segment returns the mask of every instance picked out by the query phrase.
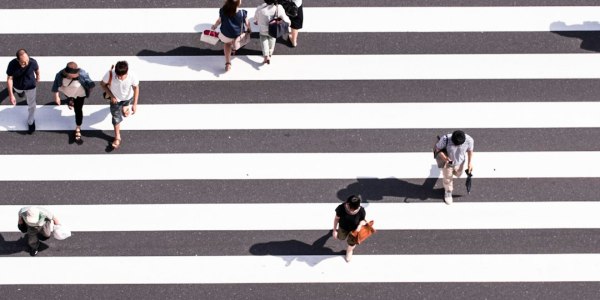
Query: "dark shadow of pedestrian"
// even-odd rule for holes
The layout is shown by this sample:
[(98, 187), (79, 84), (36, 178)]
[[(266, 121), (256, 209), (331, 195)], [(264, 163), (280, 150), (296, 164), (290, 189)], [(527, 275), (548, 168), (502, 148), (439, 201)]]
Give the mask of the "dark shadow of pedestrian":
[(326, 259), (331, 258), (326, 256), (343, 255), (346, 251), (334, 251), (330, 248), (324, 246), (332, 234), (331, 230), (311, 244), (308, 244), (297, 240), (275, 241), (255, 244), (248, 250), (252, 255), (263, 256), (268, 255), (281, 257), (286, 262), (286, 266), (289, 266), (294, 260), (306, 263), (312, 267)]
[(582, 24), (568, 25), (564, 22), (555, 22), (550, 25), (550, 31), (556, 34), (567, 37), (572, 38), (577, 38), (581, 40), (580, 48), (589, 51), (600, 52), (600, 23), (596, 21), (591, 22), (585, 22)]
[[(431, 165), (429, 176), (420, 185), (396, 178), (358, 178), (356, 182), (350, 184), (337, 192), (337, 198), (341, 201), (345, 201), (350, 195), (361, 195), (363, 202), (367, 203), (370, 201), (379, 201), (386, 197), (392, 197), (403, 198), (404, 202), (408, 203), (411, 199), (423, 201), (431, 200), (436, 202), (443, 199), (443, 195), (444, 191), (443, 187), (435, 188), (440, 174), (440, 169), (435, 165)], [(454, 197), (460, 198), (461, 194)]]
[[(15, 254), (23, 252), (29, 252), (29, 245), (28, 247), (26, 236), (22, 234), (18, 234), (19, 236), (18, 240), (10, 241), (6, 241), (4, 234), (0, 234), (0, 255), (8, 255)], [(38, 251), (41, 252), (49, 248), (50, 247), (41, 241), (39, 245)], [(12, 236), (14, 234), (9, 234)]]

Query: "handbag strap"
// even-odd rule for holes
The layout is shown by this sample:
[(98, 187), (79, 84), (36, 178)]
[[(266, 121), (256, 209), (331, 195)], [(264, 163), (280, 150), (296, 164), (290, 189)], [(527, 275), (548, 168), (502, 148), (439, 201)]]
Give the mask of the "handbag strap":
[(113, 76), (112, 72), (113, 74), (114, 65), (111, 65), (111, 67), (109, 71), (109, 76), (108, 87), (110, 87), (112, 82)]
[(242, 23), (240, 27), (240, 35), (244, 33), (245, 32), (244, 28), (246, 23), (247, 13), (247, 11), (245, 10), (241, 10), (242, 14)]

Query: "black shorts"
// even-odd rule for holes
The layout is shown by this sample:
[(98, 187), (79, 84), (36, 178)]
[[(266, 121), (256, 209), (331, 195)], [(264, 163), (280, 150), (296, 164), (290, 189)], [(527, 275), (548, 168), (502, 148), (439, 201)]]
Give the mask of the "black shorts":
[(289, 26), (293, 29), (302, 29), (303, 23), (303, 6), (302, 4), (299, 8), (298, 6), (298, 12), (297, 16), (293, 18), (291, 16), (290, 18), (291, 22), (291, 26)]

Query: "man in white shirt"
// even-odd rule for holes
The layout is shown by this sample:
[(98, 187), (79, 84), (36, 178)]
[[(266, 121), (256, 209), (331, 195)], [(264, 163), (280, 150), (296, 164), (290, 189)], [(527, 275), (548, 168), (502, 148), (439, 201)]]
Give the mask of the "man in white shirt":
[(139, 81), (135, 73), (129, 72), (127, 61), (118, 61), (114, 68), (107, 72), (100, 83), (102, 88), (110, 98), (110, 110), (112, 117), (112, 123), (114, 127), (115, 134), (115, 138), (112, 144), (113, 149), (118, 149), (121, 143), (120, 124), (123, 120), (123, 118), (129, 116), (129, 107), (132, 101), (131, 109), (131, 113), (135, 114), (137, 110), (137, 106), (139, 95)]
[(45, 240), (51, 236), (53, 229), (53, 225), (60, 225), (59, 220), (49, 211), (43, 208), (34, 206), (24, 207), (19, 210), (18, 227), (21, 232), (26, 233), (31, 256), (35, 256), (38, 254), (39, 242), (41, 240)]
[[(474, 142), (473, 138), (463, 132), (463, 131), (458, 130), (450, 134), (444, 135), (435, 146), (434, 151), (446, 162), (442, 170), (443, 176), (443, 185), (445, 190), (444, 199), (447, 205), (453, 202), (452, 194), (453, 188), (453, 176), (460, 177), (462, 174), (464, 167), (465, 161), (467, 161), (469, 174), (472, 170), (472, 161)], [(446, 150), (445, 152), (441, 150)]]

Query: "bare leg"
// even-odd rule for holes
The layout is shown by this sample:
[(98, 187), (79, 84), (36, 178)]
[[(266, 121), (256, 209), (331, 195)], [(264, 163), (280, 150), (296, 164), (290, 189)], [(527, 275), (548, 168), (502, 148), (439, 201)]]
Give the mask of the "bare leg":
[(345, 258), (347, 262), (350, 262), (352, 258), (354, 247), (355, 249), (356, 245), (352, 246), (349, 245), (346, 250), (346, 256)]
[(226, 71), (229, 71), (231, 68), (231, 54), (232, 44), (230, 43), (225, 43), (224, 46), (224, 51), (226, 63), (226, 68), (225, 66)]

